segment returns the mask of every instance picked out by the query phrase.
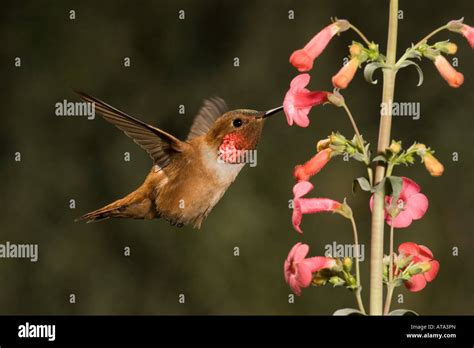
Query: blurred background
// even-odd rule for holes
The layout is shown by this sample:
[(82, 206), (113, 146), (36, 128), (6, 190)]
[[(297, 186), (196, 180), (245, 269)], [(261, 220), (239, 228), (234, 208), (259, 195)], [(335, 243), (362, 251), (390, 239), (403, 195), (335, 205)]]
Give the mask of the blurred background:
[[(292, 51), (302, 46), (333, 17), (349, 19), (384, 51), (386, 44), (388, 1), (184, 1), (162, 1), (6, 1), (0, 14), (2, 125), (0, 129), (0, 181), (2, 185), (0, 243), (38, 243), (39, 261), (0, 259), (0, 314), (329, 314), (339, 308), (356, 306), (354, 297), (347, 289), (326, 287), (305, 289), (293, 304), (288, 303), (289, 288), (284, 280), (282, 269), (289, 250), (297, 241), (310, 244), (310, 256), (323, 255), (325, 244), (353, 242), (349, 223), (339, 216), (326, 213), (303, 218), (303, 236), (293, 231), (288, 200), (292, 198), (292, 168), (315, 154), (315, 142), (338, 130), (350, 138), (353, 132), (343, 110), (331, 107), (317, 107), (310, 113), (311, 125), (306, 129), (288, 126), (282, 113), (267, 123), (258, 151), (258, 166), (244, 169), (199, 231), (186, 227), (178, 229), (161, 220), (145, 221), (114, 220), (95, 224), (74, 223), (75, 218), (122, 196), (140, 185), (152, 164), (147, 154), (119, 131), (98, 116), (92, 122), (83, 117), (55, 117), (55, 102), (78, 101), (71, 88), (83, 90), (136, 117), (184, 139), (204, 97), (222, 96), (231, 108), (250, 108), (264, 110), (280, 105), (296, 70), (287, 61)], [(393, 303), (393, 308), (410, 308), (422, 314), (474, 314), (473, 239), (473, 154), (472, 150), (474, 86), (473, 51), (462, 36), (443, 31), (435, 41), (450, 39), (459, 44), (459, 70), (465, 74), (465, 84), (459, 89), (450, 88), (429, 61), (420, 62), (425, 74), (424, 86), (416, 87), (418, 77), (414, 68), (403, 69), (398, 75), (395, 101), (421, 103), (421, 119), (394, 118), (392, 135), (408, 145), (418, 140), (433, 148), (447, 169), (441, 178), (431, 178), (420, 163), (408, 168), (397, 168), (395, 174), (408, 176), (419, 183), (431, 202), (426, 216), (406, 229), (396, 231), (395, 245), (408, 240), (428, 246), (442, 265), (437, 279), (419, 293), (409, 293), (402, 287), (395, 293), (403, 295), (404, 304)], [(368, 305), (370, 219), (367, 193), (351, 194), (352, 179), (366, 174), (359, 162), (344, 162), (339, 156), (312, 180), (316, 189), (310, 194), (341, 200), (346, 197), (356, 214), (366, 259), (362, 264), (363, 297)], [(474, 3), (468, 0), (443, 2), (401, 0), (398, 54), (439, 25), (464, 16), (467, 23), (474, 24)], [(360, 72), (344, 94), (365, 138), (376, 146), (382, 85), (368, 85)], [(331, 78), (342, 64), (351, 40), (359, 40), (352, 31), (333, 40), (312, 69), (310, 89), (331, 89)], [(14, 57), (21, 57), (22, 67), (14, 67)], [(186, 304), (178, 303), (178, 294), (185, 294)], [(183, 116), (177, 112), (181, 103), (187, 110)], [(132, 161), (124, 162), (124, 152), (130, 152)], [(69, 294), (76, 294), (76, 304), (69, 303)], [(14, 162), (15, 151), (21, 153), (21, 162)], [(124, 57), (130, 57), (131, 67), (124, 67)], [(185, 10), (185, 20), (179, 20), (178, 11)], [(131, 248), (131, 256), (123, 256), (125, 247)], [(75, 210), (68, 207), (72, 198), (76, 203)], [(239, 57), (240, 67), (234, 67), (234, 58)], [(452, 160), (454, 151), (460, 156), (458, 162)], [(239, 247), (240, 256), (234, 256), (234, 247)], [(459, 256), (453, 256), (454, 247), (459, 248)], [(294, 20), (289, 19), (289, 11), (294, 11)], [(74, 9), (76, 19), (68, 18)]]

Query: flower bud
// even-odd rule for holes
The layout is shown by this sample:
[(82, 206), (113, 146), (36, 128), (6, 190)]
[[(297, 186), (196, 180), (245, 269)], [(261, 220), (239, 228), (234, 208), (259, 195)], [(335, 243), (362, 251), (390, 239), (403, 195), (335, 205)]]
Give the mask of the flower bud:
[(358, 57), (354, 57), (346, 64), (339, 70), (337, 74), (333, 76), (332, 81), (334, 87), (337, 88), (343, 89), (347, 88), (350, 82), (351, 82), (355, 75), (359, 66), (360, 62)]
[(342, 134), (338, 133), (332, 133), (329, 138), (330, 140), (331, 145), (339, 146), (340, 145), (344, 145), (344, 147), (347, 143), (347, 140)]
[(329, 147), (331, 143), (329, 136), (328, 138), (318, 141), (316, 148), (317, 148), (317, 152), (321, 152), (321, 151), (326, 149), (329, 148)]
[(346, 272), (350, 272), (352, 268), (353, 262), (351, 258), (347, 257), (345, 257), (343, 261), (343, 268)]
[(456, 54), (457, 52), (457, 45), (453, 43), (448, 43), (445, 47), (445, 53), (452, 55)]
[(401, 142), (397, 142), (393, 140), (392, 141), (390, 147), (389, 145), (389, 150), (394, 154), (398, 154), (401, 150), (402, 149)]
[(348, 286), (352, 288), (354, 288), (355, 287), (357, 283), (356, 279), (353, 275), (349, 275), (346, 280)]
[(444, 167), (439, 160), (434, 157), (431, 153), (428, 152), (424, 155), (423, 160), (424, 164), (431, 176), (437, 177), (442, 175), (444, 171)]
[(321, 272), (317, 272), (313, 277), (312, 282), (313, 285), (318, 286), (323, 286), (327, 283), (328, 279), (328, 277), (322, 273)]
[(338, 273), (343, 271), (343, 266), (341, 261), (339, 260), (341, 259), (336, 259), (336, 261), (332, 267), (329, 269), (333, 272)]
[(345, 284), (345, 281), (341, 278), (337, 276), (333, 276), (329, 279), (329, 283), (333, 285), (334, 287), (339, 286), (341, 286)]
[(353, 58), (360, 58), (361, 56), (361, 55), (365, 54), (364, 50), (362, 49), (364, 48), (363, 45), (357, 42), (353, 42), (349, 47), (350, 57)]
[(457, 71), (453, 67), (447, 60), (443, 55), (439, 55), (435, 58), (434, 63), (435, 65), (441, 75), (451, 87), (456, 88), (460, 87), (464, 81), (464, 75)]
[[(433, 55), (431, 59), (435, 59), (437, 55), (440, 52), (451, 55), (456, 54), (457, 50), (457, 45), (454, 43), (447, 41), (443, 41), (441, 42), (437, 42), (434, 46), (435, 50), (431, 50), (431, 51)], [(439, 52), (435, 53), (437, 49)]]

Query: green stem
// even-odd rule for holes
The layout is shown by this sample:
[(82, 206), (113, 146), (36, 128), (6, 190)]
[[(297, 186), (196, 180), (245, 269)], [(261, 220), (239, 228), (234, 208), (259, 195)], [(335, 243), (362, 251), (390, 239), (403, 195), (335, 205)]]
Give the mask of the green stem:
[(369, 164), (367, 167), (367, 168), (369, 180), (370, 185), (372, 186), (374, 185), (373, 172), (373, 171)]
[(351, 29), (357, 33), (362, 39), (366, 44), (368, 46), (372, 45), (371, 44), (371, 43), (367, 38), (358, 28), (351, 24), (350, 25), (350, 29)]
[(389, 248), (390, 252), (389, 261), (389, 271), (388, 286), (387, 284), (388, 291), (384, 308), (384, 315), (388, 314), (390, 309), (392, 297), (394, 289), (393, 279), (393, 275), (394, 251), (393, 253), (394, 247), (394, 233), (393, 220), (390, 229), (390, 241)]
[(444, 30), (447, 29), (447, 25), (444, 25), (436, 29), (427, 35), (417, 43), (407, 50), (404, 55), (402, 55), (395, 65), (397, 67), (409, 56), (411, 52), (415, 51), (417, 49), (423, 44), (427, 42), (431, 37)]
[[(374, 201), (372, 214), (371, 231), (371, 256), (370, 295), (370, 315), (383, 315), (383, 255), (384, 233), (384, 204), (385, 192), (383, 188), (374, 194)], [(390, 0), (387, 52), (387, 64), (393, 67), (396, 60), (396, 54), (398, 23), (398, 0)], [(381, 109), (381, 115), (377, 151), (380, 155), (389, 146), (392, 116), (390, 109), (388, 115), (383, 115)], [(382, 102), (386, 105), (393, 101), (396, 71), (393, 69), (384, 69), (383, 90)], [(376, 168), (374, 184), (378, 183), (383, 179), (385, 172), (385, 167), (382, 163), (378, 163)]]
[(345, 102), (343, 105), (343, 107), (347, 114), (349, 118), (359, 142), (365, 155), (366, 154), (364, 146), (363, 141), (356, 123), (350, 110), (346, 104)]
[(393, 254), (394, 236), (394, 232), (393, 221), (391, 221), (390, 234), (390, 242), (389, 246), (390, 254), (389, 275), (389, 282), (391, 283), (393, 280)]
[(362, 137), (359, 131), (358, 127), (352, 114), (346, 103), (344, 101), (343, 107), (351, 123), (355, 133), (361, 149), (366, 159), (366, 163), (368, 174), (370, 184), (373, 185), (373, 172), (371, 167), (370, 166), (370, 159), (365, 148)]
[(384, 315), (388, 315), (390, 310), (390, 305), (392, 300), (394, 289), (395, 289), (393, 285), (389, 283), (387, 287), (387, 296), (384, 308)]
[(389, 177), (391, 176), (393, 171), (394, 165), (393, 163), (389, 163), (387, 167), (387, 168), (386, 172), (385, 177)]
[(350, 219), (351, 221), (354, 237), (354, 242), (356, 250), (357, 255), (355, 255), (356, 280), (357, 289), (355, 290), (355, 294), (356, 298), (360, 311), (364, 314), (366, 314), (366, 312), (362, 301), (361, 294), (360, 278), (359, 257), (359, 247), (358, 234), (356, 224), (353, 216), (352, 215)]

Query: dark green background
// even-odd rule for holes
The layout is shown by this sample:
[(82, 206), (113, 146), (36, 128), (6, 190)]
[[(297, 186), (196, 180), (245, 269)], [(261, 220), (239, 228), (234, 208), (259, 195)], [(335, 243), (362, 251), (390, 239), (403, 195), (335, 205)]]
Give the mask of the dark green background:
[[(331, 314), (335, 309), (355, 306), (353, 295), (343, 288), (307, 288), (294, 304), (287, 304), (290, 291), (283, 278), (282, 265), (291, 247), (300, 240), (311, 245), (311, 255), (323, 254), (325, 244), (353, 242), (349, 222), (333, 214), (304, 217), (302, 237), (292, 229), (288, 200), (291, 196), (293, 166), (313, 156), (316, 141), (337, 130), (351, 137), (352, 130), (342, 110), (328, 106), (316, 108), (310, 113), (311, 125), (306, 129), (287, 126), (283, 113), (268, 122), (259, 148), (257, 168), (245, 168), (199, 231), (186, 227), (179, 230), (162, 221), (108, 221), (96, 224), (73, 223), (76, 217), (130, 192), (142, 182), (151, 164), (147, 154), (116, 129), (97, 116), (96, 120), (54, 116), (54, 104), (64, 99), (78, 101), (71, 88), (82, 89), (135, 116), (184, 138), (203, 99), (216, 94), (226, 99), (231, 108), (252, 108), (263, 110), (280, 105), (291, 80), (298, 72), (287, 62), (292, 51), (301, 47), (334, 16), (351, 20), (384, 50), (386, 43), (388, 1), (13, 1), (2, 4), (0, 37), (2, 86), (0, 96), (2, 109), (0, 181), (2, 185), (0, 242), (39, 243), (39, 261), (0, 259), (0, 314)], [(472, 150), (474, 81), (473, 52), (463, 37), (447, 32), (435, 37), (440, 40), (451, 38), (459, 44), (459, 68), (465, 75), (465, 84), (458, 90), (448, 87), (428, 60), (421, 63), (425, 76), (424, 86), (416, 88), (417, 76), (414, 67), (398, 73), (396, 100), (421, 102), (421, 119), (394, 118), (393, 136), (408, 145), (417, 139), (434, 148), (447, 169), (444, 176), (432, 179), (420, 164), (407, 168), (397, 168), (395, 173), (414, 178), (431, 201), (426, 217), (406, 229), (396, 231), (396, 245), (407, 240), (427, 245), (441, 263), (440, 276), (420, 293), (412, 294), (401, 288), (406, 302), (393, 308), (411, 308), (422, 314), (474, 314), (472, 192), (473, 164)], [(341, 200), (346, 196), (357, 215), (362, 243), (366, 243), (366, 260), (362, 265), (363, 296), (368, 306), (369, 211), (367, 194), (351, 195), (351, 179), (365, 174), (361, 164), (334, 159), (313, 181), (316, 187), (312, 194)], [(399, 55), (413, 42), (449, 20), (465, 16), (467, 23), (474, 24), (473, 1), (400, 1), (404, 16), (399, 25)], [(366, 138), (375, 145), (378, 129), (381, 87), (367, 84), (359, 73), (344, 94)], [(355, 33), (349, 32), (334, 40), (314, 65), (311, 89), (330, 89), (330, 78), (339, 68)], [(123, 153), (129, 150), (133, 161), (124, 163)], [(16, 56), (22, 57), (22, 68), (13, 67)], [(123, 57), (131, 57), (131, 68), (123, 67)], [(186, 105), (186, 115), (178, 115), (178, 104)], [(68, 304), (69, 293), (76, 294), (77, 304)], [(125, 246), (131, 246), (131, 257), (122, 256)], [(186, 20), (178, 20), (179, 9), (186, 10)], [(186, 304), (178, 304), (179, 293), (186, 294)], [(17, 150), (23, 155), (20, 163), (13, 161)], [(76, 10), (76, 20), (69, 20), (69, 9)], [(233, 67), (233, 57), (240, 57), (240, 68)], [(76, 199), (77, 208), (69, 209), (69, 199)], [(288, 20), (288, 10), (295, 10), (295, 20)], [(459, 162), (452, 162), (452, 152), (459, 152)], [(233, 247), (240, 247), (240, 257), (233, 256)], [(452, 247), (459, 247), (459, 257), (452, 256)]]

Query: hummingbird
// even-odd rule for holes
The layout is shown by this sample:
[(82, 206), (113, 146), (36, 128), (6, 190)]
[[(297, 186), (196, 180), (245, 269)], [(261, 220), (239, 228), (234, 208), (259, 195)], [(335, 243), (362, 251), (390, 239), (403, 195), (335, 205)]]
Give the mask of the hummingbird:
[(182, 141), (171, 134), (129, 115), (86, 93), (75, 91), (84, 101), (92, 104), (99, 115), (122, 131), (150, 155), (153, 162), (152, 167), (141, 186), (124, 197), (80, 217), (76, 221), (96, 222), (112, 218), (151, 219), (162, 218), (179, 227), (190, 225), (198, 229), (243, 168), (249, 152), (255, 150), (259, 141), (265, 121), (270, 116), (282, 110), (282, 106), (266, 111), (243, 109), (229, 110), (223, 98), (215, 97), (205, 100), (194, 120), (186, 140)]

